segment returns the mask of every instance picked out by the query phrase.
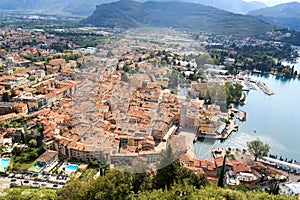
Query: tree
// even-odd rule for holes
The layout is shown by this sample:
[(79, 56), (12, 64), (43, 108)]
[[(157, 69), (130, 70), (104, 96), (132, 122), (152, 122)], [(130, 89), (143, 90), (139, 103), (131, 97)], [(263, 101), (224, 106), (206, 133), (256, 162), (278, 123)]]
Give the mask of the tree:
[(221, 171), (218, 182), (218, 187), (224, 188), (222, 187), (224, 187), (224, 183), (225, 169), (226, 160), (226, 156), (225, 154), (223, 161), (223, 163)]
[(90, 181), (85, 198), (86, 199), (107, 199), (116, 200), (120, 199), (124, 200), (128, 199), (132, 199), (131, 194), (132, 196), (132, 177), (128, 175), (127, 175), (123, 172), (116, 170), (111, 170), (108, 174), (104, 176), (100, 176), (95, 180)]
[(31, 139), (28, 144), (29, 144), (30, 147), (36, 147), (37, 145), (37, 141), (35, 139)]
[(122, 73), (121, 77), (121, 81), (128, 82), (128, 75), (126, 73)]
[(270, 146), (269, 145), (264, 143), (258, 139), (250, 142), (247, 142), (247, 145), (249, 152), (255, 156), (255, 161), (257, 161), (257, 158), (260, 158), (264, 156), (267, 156), (269, 152), (270, 148)]
[(13, 88), (11, 91), (11, 97), (10, 95), (11, 100), (13, 97), (17, 96), (16, 93), (16, 92)]
[(37, 149), (31, 149), (31, 151), (29, 153), (29, 158), (32, 160), (36, 159), (38, 157), (38, 153)]
[(71, 178), (71, 181), (67, 184), (61, 189), (57, 191), (58, 199), (59, 200), (64, 200), (66, 199), (73, 200), (82, 199), (80, 200), (87, 199), (86, 196), (86, 195), (88, 187), (88, 184), (78, 179)]
[(199, 189), (202, 187), (207, 185), (208, 183), (207, 177), (205, 173), (199, 174), (196, 173), (192, 170), (185, 167), (181, 167), (178, 169), (177, 176), (177, 181), (179, 184), (183, 184), (186, 182), (190, 185), (192, 185), (198, 189)]
[(127, 64), (123, 66), (123, 70), (124, 72), (128, 72), (129, 70), (129, 68)]
[(27, 144), (27, 136), (26, 136), (28, 133), (28, 129), (26, 125), (24, 128), (24, 132), (22, 131), (21, 135), (23, 143), (26, 144)]
[(178, 160), (175, 160), (174, 155), (172, 151), (172, 149), (170, 145), (169, 144), (165, 152), (163, 152), (160, 162), (157, 167), (158, 169), (153, 179), (153, 187), (156, 189), (163, 189), (167, 188), (169, 190), (172, 184), (175, 182), (177, 173), (178, 172), (179, 164)]
[(127, 175), (133, 176), (132, 177), (132, 191), (136, 194), (143, 191), (151, 190), (151, 175), (148, 173), (131, 173)]
[(9, 102), (10, 101), (10, 97), (8, 93), (9, 92), (5, 92), (4, 91), (3, 96), (2, 98), (4, 102)]
[(106, 57), (109, 57), (107, 58), (114, 56), (114, 55), (110, 49), (107, 53)]
[(270, 185), (269, 188), (266, 188), (266, 192), (270, 193), (268, 194), (278, 195), (279, 193), (280, 188), (278, 182), (277, 181), (273, 181)]
[(55, 190), (43, 189), (42, 188), (38, 189), (30, 190), (26, 188), (22, 188), (13, 188), (5, 190), (0, 197), (0, 200), (10, 200), (21, 199), (25, 200), (29, 199), (34, 200), (53, 200), (57, 199), (57, 194)]

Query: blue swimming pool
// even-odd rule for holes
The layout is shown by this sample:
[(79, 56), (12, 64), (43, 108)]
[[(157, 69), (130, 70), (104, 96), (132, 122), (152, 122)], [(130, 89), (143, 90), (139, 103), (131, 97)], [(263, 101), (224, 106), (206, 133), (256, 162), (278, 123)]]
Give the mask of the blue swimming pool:
[(0, 170), (4, 170), (3, 169), (8, 167), (10, 163), (10, 158), (1, 158), (0, 161)]
[(63, 166), (64, 167), (66, 171), (75, 172), (78, 170), (78, 165), (74, 164), (66, 163), (64, 163)]

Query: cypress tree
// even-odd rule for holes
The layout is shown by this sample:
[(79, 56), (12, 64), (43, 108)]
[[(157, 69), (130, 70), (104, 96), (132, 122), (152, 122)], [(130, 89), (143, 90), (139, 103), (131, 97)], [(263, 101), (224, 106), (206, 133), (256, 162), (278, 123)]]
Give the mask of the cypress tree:
[(224, 186), (224, 182), (225, 168), (226, 160), (226, 156), (225, 154), (222, 167), (218, 182), (218, 187), (219, 187), (223, 188)]

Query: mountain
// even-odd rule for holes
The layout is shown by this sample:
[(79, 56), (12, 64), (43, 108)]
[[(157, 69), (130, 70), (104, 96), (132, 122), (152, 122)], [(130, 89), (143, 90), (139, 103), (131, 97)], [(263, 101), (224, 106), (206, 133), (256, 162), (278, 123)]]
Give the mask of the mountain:
[(266, 4), (259, 2), (256, 1), (246, 2), (242, 0), (180, 0), (182, 1), (192, 3), (197, 3), (210, 6), (234, 13), (245, 14), (252, 10), (255, 10), (267, 7)]
[(300, 3), (296, 2), (292, 2), (290, 3), (280, 4), (273, 7), (271, 7), (250, 11), (248, 14), (256, 17), (265, 21), (273, 24), (277, 24), (283, 26), (296, 30), (300, 31)]
[[(105, 3), (116, 1), (117, 0), (0, 0), (0, 10), (44, 10), (52, 13), (61, 12), (78, 15), (89, 15), (95, 10), (96, 6)], [(185, 2), (202, 4), (211, 6), (231, 12), (244, 14), (251, 10), (255, 10), (261, 8), (266, 7), (266, 5), (262, 3), (256, 2), (246, 2), (242, 0), (225, 0), (227, 1), (221, 0), (179, 0)], [(140, 2), (144, 2), (147, 0), (137, 0)], [(162, 2), (170, 0), (156, 0)]]
[(47, 13), (57, 13), (57, 12), (61, 13), (61, 12), (69, 14), (83, 15), (87, 16), (91, 14), (96, 7), (96, 5), (97, 5), (114, 1), (115, 0), (59, 0), (1, 0), (0, 3), (0, 10), (40, 10), (47, 11)]
[(221, 35), (250, 36), (257, 36), (272, 30), (272, 25), (252, 17), (233, 13), (217, 9), (212, 7), (199, 4), (180, 2), (162, 2), (150, 1), (143, 3), (127, 0), (119, 0), (121, 1), (99, 5), (91, 16), (82, 21), (85, 25), (89, 24), (94, 26), (131, 28), (140, 27), (166, 27), (183, 28), (197, 30), (206, 31)]

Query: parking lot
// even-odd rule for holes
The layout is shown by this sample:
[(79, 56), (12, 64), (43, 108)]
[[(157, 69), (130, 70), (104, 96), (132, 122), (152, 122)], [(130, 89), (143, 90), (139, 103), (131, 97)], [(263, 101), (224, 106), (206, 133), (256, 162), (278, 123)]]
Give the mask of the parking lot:
[(52, 189), (58, 188), (62, 188), (64, 185), (59, 184), (55, 184), (47, 182), (44, 182), (32, 180), (22, 179), (17, 179), (13, 178), (10, 180), (10, 184), (13, 186), (17, 186), (22, 187), (20, 186), (37, 187), (42, 187)]
[(15, 186), (19, 187), (23, 186), (34, 187), (42, 187), (51, 189), (55, 189), (62, 188), (66, 183), (66, 182), (70, 180), (70, 177), (66, 175), (59, 175), (47, 174), (43, 175), (31, 174), (14, 174), (12, 173), (7, 176), (1, 176), (0, 179), (0, 188), (3, 189), (9, 188), (11, 186)]

